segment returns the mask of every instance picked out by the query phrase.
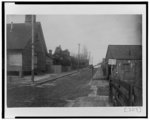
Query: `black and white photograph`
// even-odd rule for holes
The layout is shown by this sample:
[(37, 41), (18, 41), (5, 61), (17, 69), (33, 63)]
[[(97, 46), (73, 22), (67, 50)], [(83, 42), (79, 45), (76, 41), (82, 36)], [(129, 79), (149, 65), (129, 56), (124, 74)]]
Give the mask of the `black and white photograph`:
[[(145, 4), (133, 5), (105, 5), (97, 4), (96, 6), (92, 5), (43, 5), (21, 5), (9, 4), (5, 7), (6, 11), (5, 16), (5, 94), (5, 116), (8, 118), (19, 116), (94, 116), (146, 116), (146, 17)], [(28, 8), (32, 8), (30, 12), (29, 12)]]

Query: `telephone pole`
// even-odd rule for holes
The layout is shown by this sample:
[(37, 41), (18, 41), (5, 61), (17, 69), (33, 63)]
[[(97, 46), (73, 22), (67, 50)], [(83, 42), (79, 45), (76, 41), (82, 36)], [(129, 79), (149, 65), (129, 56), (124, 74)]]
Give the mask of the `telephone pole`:
[(78, 69), (79, 71), (80, 63), (80, 44), (78, 44)]
[(93, 55), (92, 57), (92, 79), (93, 81), (94, 70), (93, 59)]
[(31, 65), (32, 63), (31, 67), (32, 77), (32, 82), (34, 82), (34, 15), (32, 15), (32, 55), (31, 60), (32, 58), (32, 62)]
[(91, 52), (89, 52), (89, 64), (90, 66), (91, 58)]

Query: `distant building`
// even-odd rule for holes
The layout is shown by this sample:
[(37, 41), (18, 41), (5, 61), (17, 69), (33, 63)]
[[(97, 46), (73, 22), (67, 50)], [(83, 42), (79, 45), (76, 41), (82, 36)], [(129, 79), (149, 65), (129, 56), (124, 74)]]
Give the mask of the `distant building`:
[(106, 60), (107, 59), (103, 58), (101, 63), (100, 63), (103, 73), (104, 76), (106, 76), (106, 66), (105, 68), (106, 64)]
[[(9, 74), (15, 73), (19, 73), (21, 77), (23, 74), (30, 73), (31, 73), (31, 45), (32, 37), (31, 39), (32, 33), (31, 34), (32, 26), (31, 21), (32, 23), (31, 15), (26, 15), (25, 19), (25, 23), (15, 23), (7, 24), (7, 70)], [(52, 64), (52, 60), (51, 57), (49, 57), (47, 50), (43, 33), (42, 27), (40, 22), (36, 22), (36, 19), (34, 15), (34, 31), (35, 31), (34, 35), (35, 51), (34, 62), (35, 72), (37, 73), (46, 72), (46, 65), (48, 64)]]
[(106, 65), (106, 73), (107, 77), (111, 76), (112, 78), (121, 80), (130, 81), (139, 80), (141, 83), (142, 77), (142, 46), (140, 45), (109, 45), (108, 48), (105, 61)]
[(46, 56), (46, 72), (51, 73), (53, 72), (53, 61), (52, 50), (49, 50), (49, 52)]
[(70, 53), (68, 49), (64, 50), (63, 49), (62, 54), (65, 56), (70, 57)]
[(70, 71), (71, 69), (71, 60), (70, 53), (68, 49), (62, 50), (60, 44), (58, 47), (57, 46), (53, 55), (53, 59), (54, 57), (53, 62), (54, 66), (53, 64), (53, 69), (54, 73), (58, 73)]
[(57, 48), (56, 46), (55, 53), (56, 54), (61, 54), (62, 51), (61, 46), (60, 44)]

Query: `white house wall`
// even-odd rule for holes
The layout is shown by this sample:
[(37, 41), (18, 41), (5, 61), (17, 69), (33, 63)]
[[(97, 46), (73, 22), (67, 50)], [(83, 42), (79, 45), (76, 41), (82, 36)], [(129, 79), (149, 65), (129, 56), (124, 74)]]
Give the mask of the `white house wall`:
[(20, 53), (12, 53), (8, 54), (8, 60), (7, 58), (8, 62), (8, 65), (11, 66), (22, 66), (22, 54)]

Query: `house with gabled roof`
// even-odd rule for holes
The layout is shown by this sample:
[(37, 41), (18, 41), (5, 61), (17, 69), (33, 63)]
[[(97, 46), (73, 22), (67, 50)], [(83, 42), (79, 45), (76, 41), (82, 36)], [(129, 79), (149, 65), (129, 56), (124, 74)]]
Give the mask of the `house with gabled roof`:
[(140, 45), (109, 45), (108, 48), (106, 56), (106, 59), (113, 59), (124, 60), (128, 59), (126, 60), (142, 60), (142, 46)]
[(140, 45), (109, 45), (108, 47), (106, 56), (105, 61), (107, 64), (106, 66), (107, 70), (107, 74), (108, 78), (110, 76), (116, 79), (123, 80), (130, 80), (132, 81), (136, 79), (142, 79), (142, 46)]
[[(7, 24), (7, 33), (6, 37), (7, 41), (7, 70), (9, 74), (20, 74), (20, 76), (27, 73), (31, 73), (31, 46), (32, 46), (31, 42), (32, 30), (31, 15), (26, 15), (25, 18), (25, 23), (13, 23)], [(39, 73), (46, 72), (46, 67), (47, 63), (52, 63), (52, 59), (49, 56), (47, 50), (43, 33), (42, 27), (40, 22), (36, 22), (36, 15), (34, 18), (34, 44), (35, 48), (34, 61), (35, 73)]]

